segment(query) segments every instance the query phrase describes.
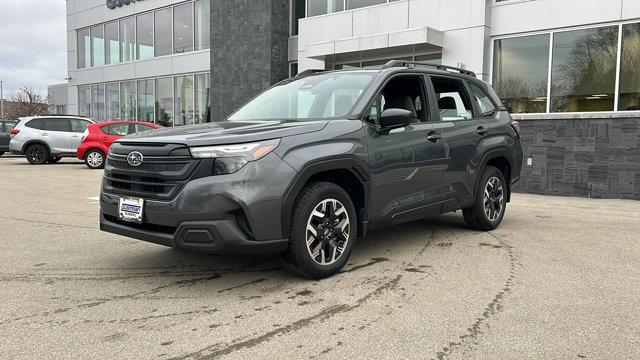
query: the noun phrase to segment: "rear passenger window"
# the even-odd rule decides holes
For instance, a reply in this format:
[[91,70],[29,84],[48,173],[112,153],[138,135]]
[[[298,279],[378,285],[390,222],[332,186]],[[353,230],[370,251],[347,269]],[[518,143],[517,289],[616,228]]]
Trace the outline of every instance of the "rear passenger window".
[[38,119],[34,119],[30,121],[25,124],[26,127],[34,129],[38,129],[38,130],[42,129],[43,121],[44,120],[40,118]]
[[109,125],[107,128],[107,133],[111,135],[120,136],[124,136],[129,135],[129,124],[116,124],[114,125]]
[[139,132],[152,130],[155,129],[151,127],[146,125],[140,124],[135,124],[135,131],[136,133]]
[[479,109],[482,117],[490,116],[494,116],[497,110],[495,106],[485,91],[479,86],[471,82],[467,82],[470,88],[473,101],[475,102]]
[[432,77],[432,81],[438,103],[440,119],[440,121],[449,121],[468,120],[473,118],[472,106],[466,93],[463,83],[459,80],[446,78]]
[[45,123],[43,129],[43,130],[52,131],[69,132],[70,130],[70,123],[68,119],[56,118],[45,119]]

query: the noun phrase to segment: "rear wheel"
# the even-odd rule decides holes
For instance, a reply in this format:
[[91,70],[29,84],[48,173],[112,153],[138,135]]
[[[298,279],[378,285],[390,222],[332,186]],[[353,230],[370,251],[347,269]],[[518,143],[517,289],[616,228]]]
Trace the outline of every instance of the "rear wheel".
[[49,154],[48,150],[44,145],[38,144],[33,144],[28,147],[25,152],[26,158],[31,164],[37,165],[41,165],[46,163],[49,158]]
[[100,150],[94,149],[90,150],[89,150],[85,156],[85,163],[88,168],[93,169],[100,169],[104,168],[104,163],[105,157],[104,153]]
[[289,236],[289,249],[280,256],[284,264],[292,271],[307,278],[316,279],[328,277],[340,271],[347,262],[356,239],[357,223],[355,208],[348,194],[340,187],[332,183],[318,182],[308,186],[303,190],[294,207]]
[[4,154],[5,153],[0,151],[0,157],[4,155]]
[[487,166],[483,172],[476,194],[476,203],[471,207],[463,210],[463,214],[465,221],[470,228],[477,230],[487,231],[495,229],[501,222],[504,216],[506,209],[507,192],[508,188],[504,177],[500,170],[492,166]]

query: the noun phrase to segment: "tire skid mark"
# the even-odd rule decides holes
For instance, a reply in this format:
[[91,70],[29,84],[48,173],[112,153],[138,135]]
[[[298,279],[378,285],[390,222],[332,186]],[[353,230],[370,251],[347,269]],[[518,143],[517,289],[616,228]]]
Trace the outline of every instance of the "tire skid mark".
[[451,354],[454,350],[463,346],[469,341],[477,338],[482,333],[481,326],[489,321],[494,315],[503,310],[503,302],[505,297],[512,292],[512,288],[515,280],[515,271],[517,258],[512,246],[504,239],[488,231],[487,234],[496,239],[500,244],[500,248],[506,248],[509,260],[509,271],[503,287],[494,297],[484,309],[482,314],[467,330],[464,334],[460,335],[458,339],[449,342],[447,346],[443,347],[441,351],[438,351],[433,359],[442,360]]
[[63,314],[78,309],[86,309],[104,305],[108,303],[126,300],[135,300],[157,294],[166,288],[175,287],[189,287],[201,283],[221,278],[222,276],[231,274],[250,273],[258,271],[262,272],[267,271],[263,269],[259,270],[252,269],[257,263],[250,264],[244,269],[237,269],[232,271],[215,273],[211,273],[205,276],[194,278],[178,280],[146,290],[135,292],[130,294],[113,296],[101,298],[92,299],[70,307],[64,307],[59,309],[7,319],[0,320],[0,326],[24,320],[40,317],[45,317]]
[[236,351],[255,347],[278,336],[290,333],[327,320],[336,315],[352,311],[360,307],[370,300],[378,297],[387,291],[396,288],[403,275],[398,275],[383,284],[370,293],[360,298],[353,304],[342,304],[330,306],[311,316],[303,318],[256,337],[251,338],[247,340],[237,339],[228,344],[223,344],[217,343],[192,353],[177,357],[172,358],[172,360],[184,360],[189,359],[198,360],[213,359],[230,354]]

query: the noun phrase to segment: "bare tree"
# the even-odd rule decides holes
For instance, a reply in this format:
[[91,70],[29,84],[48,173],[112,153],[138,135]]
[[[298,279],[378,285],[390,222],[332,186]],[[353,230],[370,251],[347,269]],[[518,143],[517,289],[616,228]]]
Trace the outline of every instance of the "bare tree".
[[7,112],[8,117],[14,118],[47,114],[48,110],[48,106],[45,97],[37,93],[33,88],[26,86],[22,86],[11,98],[12,105]]

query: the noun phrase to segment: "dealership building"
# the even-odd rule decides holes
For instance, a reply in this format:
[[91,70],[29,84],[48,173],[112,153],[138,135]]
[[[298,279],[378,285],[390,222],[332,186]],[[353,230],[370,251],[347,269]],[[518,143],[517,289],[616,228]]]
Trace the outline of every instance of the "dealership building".
[[546,194],[640,199],[640,0],[221,0],[67,0],[68,86],[51,88],[56,108],[100,120],[133,118],[173,126],[220,120],[264,88],[306,69],[341,69],[380,65],[391,59],[405,59],[461,67],[475,72],[477,76],[492,84],[521,126],[526,159],[519,191]]

